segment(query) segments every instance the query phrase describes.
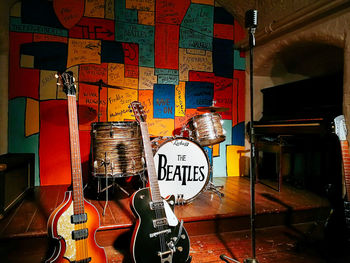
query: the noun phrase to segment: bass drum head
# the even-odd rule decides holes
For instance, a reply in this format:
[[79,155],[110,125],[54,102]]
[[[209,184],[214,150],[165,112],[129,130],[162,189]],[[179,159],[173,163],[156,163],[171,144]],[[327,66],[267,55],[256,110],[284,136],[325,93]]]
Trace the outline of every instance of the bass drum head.
[[198,143],[186,138],[175,138],[171,139],[168,139],[159,146],[154,155],[155,170],[157,174],[161,197],[165,198],[170,195],[174,195],[176,199],[176,202],[190,202],[198,196],[205,188],[208,183],[210,170],[208,157],[204,150]]

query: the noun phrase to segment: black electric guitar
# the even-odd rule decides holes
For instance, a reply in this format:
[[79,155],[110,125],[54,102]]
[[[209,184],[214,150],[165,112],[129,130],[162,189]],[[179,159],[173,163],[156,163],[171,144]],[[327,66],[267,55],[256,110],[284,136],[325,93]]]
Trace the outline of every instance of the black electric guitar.
[[146,121],[146,117],[143,112],[143,108],[140,102],[135,101],[130,104],[134,113],[136,120],[140,123],[142,137],[149,180],[149,188],[144,188],[139,190],[134,193],[131,199],[131,207],[137,218],[135,230],[134,229],[131,245],[131,252],[134,262],[139,263],[143,262],[148,263],[172,263],[191,262],[191,257],[189,256],[190,244],[188,235],[183,225],[183,221],[179,222],[173,211],[173,206],[175,203],[174,195],[165,201],[161,198],[154,162],[151,144]]

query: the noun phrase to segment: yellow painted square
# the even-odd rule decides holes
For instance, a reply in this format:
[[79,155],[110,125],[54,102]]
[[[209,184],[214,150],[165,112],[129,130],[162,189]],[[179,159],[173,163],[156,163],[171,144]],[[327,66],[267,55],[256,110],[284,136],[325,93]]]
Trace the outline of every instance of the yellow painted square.
[[34,56],[28,55],[21,55],[20,62],[20,66],[23,68],[34,68]]
[[96,64],[101,64],[101,40],[83,39],[78,39],[70,38],[68,42],[68,49],[67,68],[69,68],[76,65],[83,64],[89,64],[87,63]]
[[26,109],[25,128],[25,136],[29,136],[35,134],[39,132],[39,102],[30,98],[27,98],[26,105]]
[[153,85],[157,83],[157,76],[154,75],[154,68],[146,67],[139,67],[139,89],[142,90],[153,90]]
[[85,3],[85,9],[84,16],[89,17],[91,17],[104,18],[105,8],[105,0],[86,0]]
[[11,8],[10,11],[10,16],[13,17],[21,17],[21,1],[16,2]]
[[179,82],[179,85],[176,85],[175,88],[175,116],[180,117],[184,117],[185,115],[186,108],[185,97],[185,82]]
[[108,91],[107,106],[108,104],[108,115],[107,117],[108,121],[122,121],[127,120],[134,119],[133,113],[130,112],[128,107],[132,101],[133,101],[137,100],[138,96],[138,91],[136,90],[124,89],[117,89],[109,88]]
[[213,157],[219,157],[220,155],[220,144],[214,144],[213,147]]
[[55,71],[41,70],[40,73],[40,100],[45,100],[56,99],[57,93],[57,79],[55,76],[57,72]]
[[143,11],[139,11],[138,14],[138,22],[139,24],[148,25],[154,26],[154,12]]
[[125,85],[124,68],[124,64],[114,63],[109,63],[108,66],[108,84],[116,86],[122,87]]
[[241,159],[244,155],[245,154],[240,154],[239,151],[244,151],[244,146],[228,145],[226,147],[226,157],[227,175],[230,176],[240,176],[242,169],[243,169]]

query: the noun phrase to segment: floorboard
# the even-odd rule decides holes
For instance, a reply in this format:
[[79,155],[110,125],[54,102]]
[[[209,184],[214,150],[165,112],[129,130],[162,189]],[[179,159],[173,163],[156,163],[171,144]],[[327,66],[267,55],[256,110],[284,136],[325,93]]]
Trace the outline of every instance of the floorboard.
[[[280,193],[264,185],[256,184],[256,191],[257,257],[260,263],[271,262],[331,262],[328,255],[322,255],[321,237],[314,234],[322,231],[310,229],[315,225],[320,229],[329,213],[329,202],[324,198],[309,192],[284,185]],[[251,255],[250,240],[250,183],[247,177],[230,177],[228,178],[214,178],[214,185],[223,185],[222,192],[224,196],[220,198],[216,193],[208,190],[201,193],[193,202],[175,207],[175,215],[184,221],[191,240],[191,254],[195,263],[222,262],[219,258],[221,253],[242,261]],[[0,257],[7,260],[3,262],[42,262],[48,250],[47,227],[47,221],[50,214],[63,200],[64,194],[68,186],[45,186],[35,188],[26,198],[8,213],[0,222]],[[129,196],[121,192],[117,192],[109,197],[108,204],[103,215],[106,202],[102,195],[97,199],[88,194],[84,195],[97,209],[99,213],[101,226],[96,235],[98,244],[105,247],[110,262],[130,262],[129,244],[135,221],[135,217],[131,211],[129,204]],[[17,251],[24,251],[20,255]]]

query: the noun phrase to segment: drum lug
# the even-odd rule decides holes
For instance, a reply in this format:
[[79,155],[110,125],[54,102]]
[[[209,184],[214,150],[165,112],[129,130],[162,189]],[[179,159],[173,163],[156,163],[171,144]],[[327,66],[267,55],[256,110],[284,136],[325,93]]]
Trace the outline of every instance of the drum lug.
[[110,137],[113,137],[114,133],[113,128],[112,130],[112,126],[110,126]]

